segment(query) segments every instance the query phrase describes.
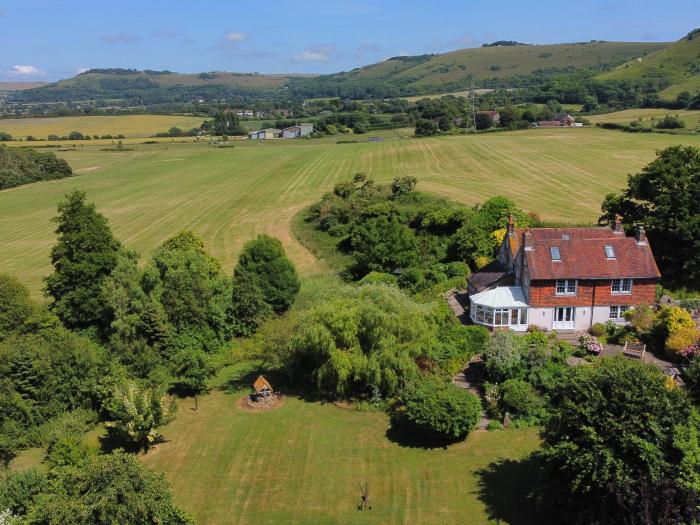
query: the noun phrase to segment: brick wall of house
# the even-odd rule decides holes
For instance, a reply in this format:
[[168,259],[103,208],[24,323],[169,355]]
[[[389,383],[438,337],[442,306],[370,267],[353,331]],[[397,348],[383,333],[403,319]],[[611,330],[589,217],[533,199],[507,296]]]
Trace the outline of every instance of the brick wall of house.
[[644,304],[655,304],[655,295],[656,279],[633,279],[631,294],[613,294],[611,280],[578,280],[576,295],[556,295],[556,281],[532,281],[530,287],[529,306],[534,307],[581,306],[635,305]]

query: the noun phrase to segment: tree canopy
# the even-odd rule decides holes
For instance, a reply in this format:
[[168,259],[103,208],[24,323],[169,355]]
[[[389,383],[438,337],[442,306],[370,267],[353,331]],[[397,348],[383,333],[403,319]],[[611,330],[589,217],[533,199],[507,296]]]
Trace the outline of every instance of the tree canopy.
[[555,511],[566,521],[572,523],[617,523],[664,524],[693,522],[699,518],[697,491],[700,486],[700,442],[698,438],[698,420],[685,393],[679,389],[670,387],[662,373],[649,364],[619,357],[602,359],[592,365],[573,368],[566,379],[558,384],[551,393],[553,412],[544,432],[544,447],[542,454],[553,480],[546,496]]
[[700,149],[690,146],[673,146],[658,152],[656,159],[643,168],[641,172],[629,176],[627,188],[618,194],[609,194],[602,205],[603,215],[600,220],[610,221],[615,214],[621,214],[628,225],[638,223],[644,225],[657,262],[664,278],[670,281],[695,287],[700,280]]
[[[264,302],[268,304],[273,311],[278,314],[287,310],[293,303],[300,289],[300,282],[293,263],[288,259],[281,243],[278,239],[265,235],[261,235],[245,244],[240,254],[238,263],[234,271],[234,280],[250,279],[259,287]],[[265,308],[261,306],[257,306],[261,310]],[[242,291],[238,287],[239,294]]]
[[59,215],[54,219],[57,224],[58,243],[51,250],[51,261],[55,270],[46,280],[45,292],[52,299],[51,310],[70,328],[106,328],[107,323],[101,297],[101,285],[115,268],[122,246],[113,236],[106,218],[96,211],[94,204],[85,203],[86,193],[76,190],[66,196],[66,200],[60,203],[58,207]]

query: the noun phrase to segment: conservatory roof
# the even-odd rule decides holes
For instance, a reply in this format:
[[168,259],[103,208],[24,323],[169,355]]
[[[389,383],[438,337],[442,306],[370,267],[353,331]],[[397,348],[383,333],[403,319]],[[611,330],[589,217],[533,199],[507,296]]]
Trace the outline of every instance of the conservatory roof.
[[472,303],[493,308],[501,308],[528,307],[528,306],[521,288],[519,287],[499,287],[488,290],[469,296]]

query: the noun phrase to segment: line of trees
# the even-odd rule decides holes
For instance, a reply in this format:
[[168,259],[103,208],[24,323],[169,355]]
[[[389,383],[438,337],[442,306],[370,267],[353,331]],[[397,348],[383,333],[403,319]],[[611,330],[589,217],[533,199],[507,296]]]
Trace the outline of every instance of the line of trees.
[[72,170],[68,163],[51,152],[40,152],[33,149],[23,148],[9,148],[5,146],[0,146],[0,190],[34,182],[46,180],[53,180],[72,176]]

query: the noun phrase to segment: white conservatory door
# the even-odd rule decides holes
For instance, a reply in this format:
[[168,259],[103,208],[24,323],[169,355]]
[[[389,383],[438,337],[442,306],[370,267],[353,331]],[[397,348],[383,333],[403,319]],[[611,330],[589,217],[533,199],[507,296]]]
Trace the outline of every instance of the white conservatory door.
[[555,307],[555,313],[553,325],[554,329],[574,329],[574,307]]

